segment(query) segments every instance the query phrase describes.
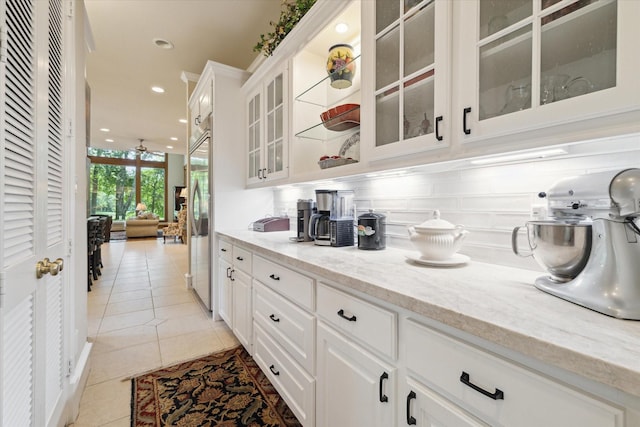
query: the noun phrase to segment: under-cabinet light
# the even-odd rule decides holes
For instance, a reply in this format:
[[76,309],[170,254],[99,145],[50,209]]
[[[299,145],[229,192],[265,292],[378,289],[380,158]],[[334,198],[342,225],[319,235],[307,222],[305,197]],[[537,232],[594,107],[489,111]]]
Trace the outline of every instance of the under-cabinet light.
[[179,122],[183,124],[186,124],[187,122],[187,120],[185,119],[179,119]]
[[158,93],[164,93],[165,91],[165,89],[161,87],[157,86],[153,86],[151,89],[153,92]]
[[470,163],[476,165],[482,165],[499,163],[522,160],[544,158],[567,154],[567,150],[558,148],[556,149],[551,149],[547,150],[517,153],[508,155],[494,156],[487,157],[470,160]]
[[388,171],[386,172],[374,173],[366,174],[367,179],[368,178],[372,178],[389,177],[400,176],[405,174],[408,172],[405,170],[396,170],[392,171]]

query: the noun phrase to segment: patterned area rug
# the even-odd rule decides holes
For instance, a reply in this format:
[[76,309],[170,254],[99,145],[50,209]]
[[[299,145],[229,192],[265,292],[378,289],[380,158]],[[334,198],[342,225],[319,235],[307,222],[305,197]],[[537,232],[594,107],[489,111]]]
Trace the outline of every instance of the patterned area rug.
[[132,379],[132,406],[131,427],[149,426],[220,427],[297,427],[301,425],[255,362],[242,346],[206,356],[202,358],[161,369]]

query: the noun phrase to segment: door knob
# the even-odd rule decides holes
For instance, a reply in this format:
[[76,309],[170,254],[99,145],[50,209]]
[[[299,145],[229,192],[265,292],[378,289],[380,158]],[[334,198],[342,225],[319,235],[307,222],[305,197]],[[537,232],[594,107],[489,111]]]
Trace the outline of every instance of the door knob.
[[44,258],[44,259],[36,263],[36,276],[39,280],[41,278],[48,273],[54,276],[64,269],[63,268],[64,262],[62,258],[58,258],[54,261],[52,261],[48,258]]

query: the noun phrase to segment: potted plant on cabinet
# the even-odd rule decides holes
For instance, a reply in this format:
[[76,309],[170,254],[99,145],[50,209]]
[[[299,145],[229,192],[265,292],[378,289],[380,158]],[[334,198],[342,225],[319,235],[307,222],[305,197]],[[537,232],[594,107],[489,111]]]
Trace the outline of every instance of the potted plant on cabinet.
[[276,22],[270,21],[270,25],[274,28],[272,32],[260,35],[260,41],[254,46],[253,51],[260,52],[265,56],[271,56],[276,48],[307,12],[314,4],[317,0],[282,0],[283,7],[280,14],[279,20]]

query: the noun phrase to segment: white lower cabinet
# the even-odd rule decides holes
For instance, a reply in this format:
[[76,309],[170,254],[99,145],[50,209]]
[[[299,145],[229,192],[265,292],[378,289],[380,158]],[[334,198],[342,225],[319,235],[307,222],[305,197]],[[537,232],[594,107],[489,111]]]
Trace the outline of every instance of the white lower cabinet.
[[260,325],[279,345],[286,349],[289,355],[308,372],[313,374],[315,367],[315,317],[287,300],[255,279],[253,287],[254,293],[253,303],[254,309],[253,318],[256,324]]
[[316,403],[317,427],[391,427],[395,425],[395,410],[397,402],[396,389],[396,370],[394,366],[380,360],[361,347],[356,345],[346,337],[325,324],[318,322],[317,334],[318,338],[317,351],[317,399]]
[[253,313],[252,312],[252,280],[250,276],[238,269],[234,269],[232,277],[232,324],[232,329],[235,335],[244,347],[251,353]]
[[488,427],[489,425],[472,416],[419,382],[407,377],[400,388],[400,395],[405,403],[404,410],[399,409],[399,417],[398,426],[435,427]]
[[224,240],[218,240],[219,251],[218,258],[218,313],[231,329],[242,345],[252,354],[252,328],[253,322],[252,299],[252,253],[240,247],[232,245]]
[[218,260],[220,267],[220,313],[237,337],[250,352],[304,427],[482,427],[492,426],[513,427],[636,427],[638,416],[635,411],[583,391],[581,386],[570,386],[555,380],[553,376],[527,368],[526,361],[499,356],[499,348],[470,343],[452,330],[446,335],[433,321],[374,298],[360,297],[338,284],[325,284],[323,278],[310,276],[221,240]]
[[548,379],[540,375],[450,337],[411,320],[404,322],[404,361],[408,373],[439,393],[492,425],[527,427],[564,427],[569,426],[592,427],[624,427],[624,412],[620,409]]
[[221,318],[231,327],[232,325],[232,289],[231,272],[233,268],[232,264],[222,257],[218,257],[218,291],[219,295],[218,300],[218,312]]
[[255,323],[254,334],[254,359],[265,373],[278,392],[283,398],[298,420],[305,427],[313,427],[315,423],[315,379],[296,363],[282,347],[277,344],[267,332]]

